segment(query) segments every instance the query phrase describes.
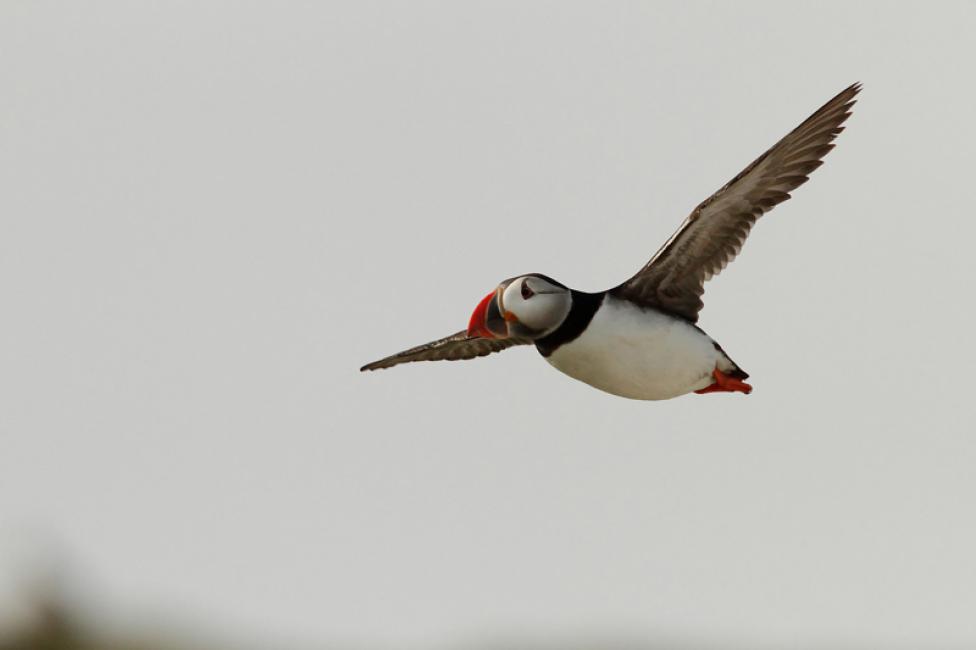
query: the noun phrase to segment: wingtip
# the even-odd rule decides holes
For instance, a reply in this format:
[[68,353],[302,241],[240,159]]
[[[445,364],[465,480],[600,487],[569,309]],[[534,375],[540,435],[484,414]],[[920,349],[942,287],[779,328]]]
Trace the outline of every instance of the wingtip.
[[363,365],[359,370],[361,372],[370,372],[385,369],[391,367],[386,363],[391,359],[384,359],[376,361]]

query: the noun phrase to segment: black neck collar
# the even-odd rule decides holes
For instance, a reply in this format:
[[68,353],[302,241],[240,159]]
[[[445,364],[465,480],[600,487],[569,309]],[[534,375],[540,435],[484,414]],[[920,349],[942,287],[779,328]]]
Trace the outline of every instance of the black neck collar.
[[572,302],[570,310],[562,324],[552,332],[535,341],[536,347],[544,357],[550,356],[558,347],[575,339],[585,330],[602,303],[606,292],[588,293],[571,290]]

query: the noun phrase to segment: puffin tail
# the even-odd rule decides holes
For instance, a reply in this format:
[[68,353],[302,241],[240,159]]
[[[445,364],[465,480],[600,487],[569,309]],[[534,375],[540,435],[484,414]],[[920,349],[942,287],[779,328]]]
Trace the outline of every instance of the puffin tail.
[[750,375],[746,372],[733,360],[729,356],[719,344],[713,340],[713,344],[715,348],[728,362],[731,366],[730,369],[722,371],[725,376],[741,380],[747,379]]
[[713,341],[715,348],[728,363],[730,367],[726,369],[720,369],[717,364],[712,373],[713,382],[704,388],[694,391],[697,394],[705,394],[713,392],[740,392],[746,394],[752,393],[752,386],[744,382],[750,375],[739,367],[725,352],[717,343]]
[[742,369],[733,361],[733,368],[731,371],[724,373],[728,376],[737,379],[743,380],[748,379],[750,375]]

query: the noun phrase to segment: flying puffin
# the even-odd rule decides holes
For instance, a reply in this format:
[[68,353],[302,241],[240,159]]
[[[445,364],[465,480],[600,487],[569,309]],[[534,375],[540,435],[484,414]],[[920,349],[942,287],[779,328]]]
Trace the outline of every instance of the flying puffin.
[[606,291],[591,293],[574,290],[543,274],[532,273],[505,280],[477,304],[466,330],[362,366],[361,371],[388,368],[405,362],[471,359],[519,345],[532,344],[552,366],[573,378],[614,395],[641,400],[663,400],[689,393],[732,392],[751,393],[752,387],[744,381],[748,376],[697,323],[706,281],[721,271],[739,252],[756,220],[791,195],[821,163],[850,113],[861,85],[856,82],[833,98],[720,189],[696,207],[666,243],[632,278]]

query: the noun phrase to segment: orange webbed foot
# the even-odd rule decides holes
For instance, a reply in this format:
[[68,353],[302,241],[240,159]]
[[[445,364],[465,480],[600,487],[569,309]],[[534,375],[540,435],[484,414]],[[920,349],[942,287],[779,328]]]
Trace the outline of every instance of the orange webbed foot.
[[702,389],[694,391],[697,394],[705,394],[715,392],[740,392],[746,394],[751,393],[753,387],[742,380],[725,374],[716,368],[712,374],[714,381],[712,384]]

